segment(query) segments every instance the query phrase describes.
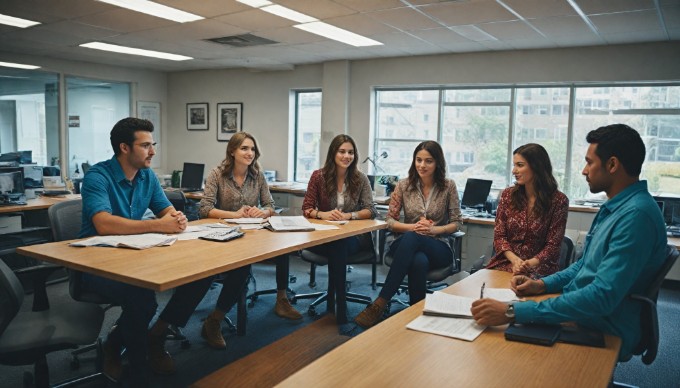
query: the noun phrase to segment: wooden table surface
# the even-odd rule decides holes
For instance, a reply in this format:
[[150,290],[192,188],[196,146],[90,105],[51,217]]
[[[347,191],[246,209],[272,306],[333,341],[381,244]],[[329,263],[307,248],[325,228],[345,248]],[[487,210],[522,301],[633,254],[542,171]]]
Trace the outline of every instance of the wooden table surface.
[[29,211],[33,210],[46,209],[59,202],[81,198],[80,194],[70,194],[65,196],[53,197],[46,197],[40,196],[34,199],[30,199],[26,201],[27,205],[0,206],[0,213],[14,212]]
[[[172,246],[151,248],[143,250],[103,247],[70,247],[68,241],[28,246],[18,248],[16,252],[26,256],[146,288],[161,291],[233,269],[312,246],[371,231],[385,228],[386,224],[382,221],[370,220],[356,220],[340,226],[338,230],[303,232],[272,232],[268,230],[255,230],[245,231],[245,237],[227,242],[216,242],[201,240],[176,241]],[[213,223],[217,220],[204,219],[189,224]]]
[[[406,329],[406,325],[422,313],[424,302],[420,302],[386,320],[335,349],[281,383],[278,387],[387,387],[391,386],[408,387],[540,387],[607,387],[617,361],[621,341],[618,337],[606,336],[606,349],[558,343],[551,347],[506,341],[503,334],[506,326],[487,328],[475,341],[470,342]],[[489,287],[505,288],[509,286],[510,274],[502,271],[482,270],[448,288],[445,292],[477,298],[483,281]]]

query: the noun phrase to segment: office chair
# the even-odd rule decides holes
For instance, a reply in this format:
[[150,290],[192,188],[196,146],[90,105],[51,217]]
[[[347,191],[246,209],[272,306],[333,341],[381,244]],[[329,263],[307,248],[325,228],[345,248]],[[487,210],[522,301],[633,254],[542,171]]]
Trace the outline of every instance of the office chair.
[[[34,304],[32,311],[20,311],[24,297],[24,290],[14,272],[0,259],[0,363],[13,366],[34,364],[34,376],[28,373],[24,375],[24,386],[49,387],[49,371],[46,354],[91,343],[96,340],[100,332],[104,316],[103,310],[98,304],[75,302],[63,303],[53,309],[42,309]],[[59,384],[60,388],[91,380],[92,376],[77,378]],[[49,266],[38,266],[31,269],[37,273],[48,273],[59,267]],[[45,287],[45,280],[48,274],[41,274],[35,288]]]
[[88,162],[84,162],[81,164],[82,170],[83,177],[87,172],[88,172],[91,166]]
[[[372,285],[375,289],[377,273],[377,265],[378,257],[372,238],[370,249],[364,249],[354,254],[349,255],[347,258],[348,272],[353,264],[372,264]],[[309,287],[316,287],[315,275],[316,277],[316,267],[320,265],[328,265],[328,259],[324,256],[318,254],[308,250],[302,250],[299,254],[303,260],[310,263],[311,269]],[[296,303],[298,299],[307,299],[316,298],[310,305],[308,309],[308,315],[313,316],[317,315],[315,307],[327,300],[328,295],[328,291],[317,292],[305,294],[297,294],[293,296],[291,303]],[[354,293],[348,291],[346,294],[346,301],[351,302],[360,303],[368,305],[372,302],[371,296]],[[349,290],[347,283],[345,287]]]
[[179,190],[165,190],[164,192],[167,198],[171,203],[174,208],[178,211],[185,212],[186,202],[186,198],[183,192]]
[[[426,289],[429,294],[435,291],[435,290],[450,286],[443,280],[461,271],[461,267],[462,239],[466,233],[458,231],[449,236],[453,250],[451,257],[451,261],[447,266],[429,270],[426,277],[427,281]],[[388,302],[385,314],[388,315],[390,311],[392,302],[398,303],[408,307],[410,305],[397,297]],[[393,258],[385,248],[384,263],[388,266],[392,266]],[[403,293],[408,294],[408,287],[407,283],[402,283],[397,291],[397,296]]]

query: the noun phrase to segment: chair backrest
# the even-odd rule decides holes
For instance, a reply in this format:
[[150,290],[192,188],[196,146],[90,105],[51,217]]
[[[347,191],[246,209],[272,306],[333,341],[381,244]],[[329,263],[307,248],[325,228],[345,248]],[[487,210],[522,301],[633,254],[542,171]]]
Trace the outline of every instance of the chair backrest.
[[642,303],[642,309],[640,318],[641,324],[641,337],[640,341],[634,350],[632,354],[640,355],[644,364],[649,365],[655,360],[658,350],[659,337],[658,318],[656,304],[659,291],[666,276],[680,255],[676,247],[668,243],[666,259],[643,294],[636,294],[629,296],[634,300],[638,301]]
[[19,280],[11,269],[7,266],[3,260],[0,260],[0,336],[17,314],[23,302],[24,294],[24,290]]
[[178,190],[166,190],[165,193],[166,196],[176,210],[184,212],[186,205],[186,198],[183,192]]
[[574,245],[573,241],[569,237],[565,235],[563,238],[561,245],[560,254],[558,265],[559,265],[559,270],[562,270],[568,267],[573,263],[574,255]]
[[60,202],[52,206],[48,210],[48,215],[53,235],[54,241],[61,241],[74,239],[78,238],[79,233],[82,225],[82,202],[81,198],[76,200],[72,200]]
[[[433,269],[428,271],[427,278],[428,281],[437,282],[444,280],[444,279],[461,271],[462,261],[461,257],[462,251],[462,239],[466,234],[463,232],[457,232],[449,236],[451,247],[452,245],[453,250],[450,264],[444,267]],[[392,258],[389,254],[388,248],[386,246],[384,257],[385,263],[389,266],[392,262]]]
[[84,162],[81,164],[82,170],[83,175],[87,173],[89,170],[91,166],[89,163],[85,162]]

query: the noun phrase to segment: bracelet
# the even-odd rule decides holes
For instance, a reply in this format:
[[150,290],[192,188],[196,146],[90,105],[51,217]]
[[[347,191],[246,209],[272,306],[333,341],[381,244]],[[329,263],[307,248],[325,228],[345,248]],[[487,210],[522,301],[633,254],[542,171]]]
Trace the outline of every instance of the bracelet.
[[316,213],[315,218],[317,219],[321,219],[321,217],[319,215],[319,210],[317,210]]

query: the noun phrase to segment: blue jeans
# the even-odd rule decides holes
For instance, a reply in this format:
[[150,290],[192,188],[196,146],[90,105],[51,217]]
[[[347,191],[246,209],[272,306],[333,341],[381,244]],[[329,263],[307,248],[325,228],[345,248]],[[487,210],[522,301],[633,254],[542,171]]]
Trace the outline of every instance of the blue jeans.
[[388,253],[393,259],[383,287],[379,296],[388,301],[394,296],[407,274],[408,277],[409,303],[414,304],[425,298],[426,293],[427,273],[430,269],[442,268],[450,264],[452,259],[452,252],[449,246],[445,243],[430,237],[411,232],[407,232],[393,242]]
[[216,305],[217,309],[218,309],[225,313],[229,312],[233,305],[237,303],[238,299],[242,292],[245,292],[245,289],[250,272],[251,265],[248,265],[243,267],[237,268],[222,274],[222,288],[218,297]]
[[359,252],[361,245],[358,237],[355,236],[308,248],[307,249],[313,252],[328,258],[328,275],[329,273],[328,286],[327,309],[330,313],[335,310],[337,324],[342,324],[347,323],[347,315],[346,292],[345,286],[346,282],[346,275],[347,257],[352,254]]
[[[82,284],[84,289],[99,294],[113,303],[121,306],[122,312],[117,323],[121,339],[126,348],[133,375],[139,376],[145,374],[147,353],[147,333],[149,324],[155,313],[158,306],[156,300],[154,291],[94,275],[82,273]],[[212,283],[212,278],[208,277],[176,288],[173,295],[158,319],[183,328]]]

